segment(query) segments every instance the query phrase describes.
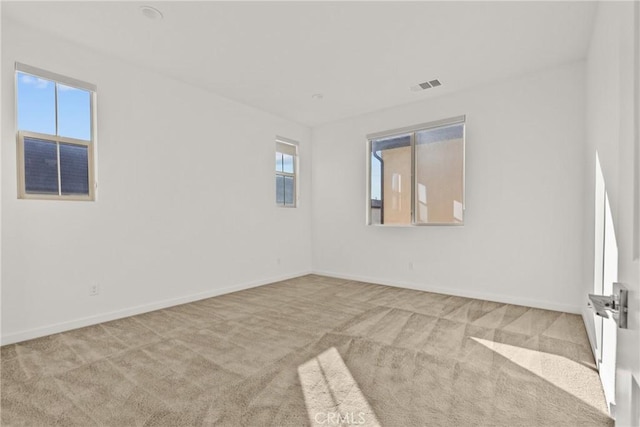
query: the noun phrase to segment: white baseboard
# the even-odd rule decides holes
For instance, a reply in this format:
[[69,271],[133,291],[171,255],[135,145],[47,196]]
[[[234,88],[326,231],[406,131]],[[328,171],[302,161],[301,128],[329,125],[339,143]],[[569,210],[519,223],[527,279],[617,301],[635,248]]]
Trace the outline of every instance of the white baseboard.
[[449,288],[436,287],[419,283],[382,279],[357,275],[349,275],[327,271],[314,270],[264,279],[212,290],[190,295],[127,308],[27,330],[1,335],[0,344],[4,345],[28,340],[92,325],[148,312],[196,301],[216,296],[256,287],[309,274],[315,274],[348,280],[353,280],[389,286],[485,300],[577,314],[583,314],[582,308],[577,306],[553,303],[542,301]]
[[254,281],[223,288],[214,289],[181,297],[169,299],[90,316],[41,327],[2,335],[0,338],[0,344],[5,345],[41,337],[110,321],[157,310],[187,303],[234,292],[306,275],[311,274],[311,270],[297,273],[285,275],[262,280]]
[[431,292],[448,295],[478,299],[542,309],[575,314],[582,314],[582,307],[573,305],[561,304],[546,301],[534,300],[503,295],[457,289],[453,288],[446,288],[411,282],[395,280],[379,279],[379,278],[356,275],[345,274],[327,271],[314,270],[313,274],[328,276],[342,279],[351,280],[402,288]]

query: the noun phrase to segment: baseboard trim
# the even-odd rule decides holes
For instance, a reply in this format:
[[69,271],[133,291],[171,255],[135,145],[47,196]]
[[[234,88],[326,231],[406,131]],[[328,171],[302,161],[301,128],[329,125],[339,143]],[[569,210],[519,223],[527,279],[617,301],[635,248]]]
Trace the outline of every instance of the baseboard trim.
[[560,304],[544,301],[493,294],[481,292],[476,292],[452,288],[446,288],[428,285],[421,283],[410,282],[398,280],[390,280],[358,275],[344,274],[335,272],[320,270],[314,270],[312,274],[322,275],[341,279],[358,281],[396,287],[436,293],[497,302],[568,313],[577,314],[582,314],[582,308],[579,306]]
[[257,287],[280,281],[294,278],[313,273],[310,271],[303,271],[296,273],[274,277],[267,279],[248,282],[228,287],[210,290],[177,298],[168,299],[95,315],[22,331],[7,334],[3,334],[0,338],[0,345],[11,344],[93,325],[153,311],[217,296]]
[[344,274],[330,271],[318,270],[312,270],[274,277],[207,291],[176,298],[159,301],[86,317],[22,331],[7,334],[3,334],[0,338],[0,344],[5,345],[37,338],[127,317],[230,293],[261,286],[310,274],[315,274],[342,279],[359,281],[389,286],[478,299],[577,314],[585,315],[581,307],[500,295],[449,288],[444,288],[406,281],[390,280],[358,275]]

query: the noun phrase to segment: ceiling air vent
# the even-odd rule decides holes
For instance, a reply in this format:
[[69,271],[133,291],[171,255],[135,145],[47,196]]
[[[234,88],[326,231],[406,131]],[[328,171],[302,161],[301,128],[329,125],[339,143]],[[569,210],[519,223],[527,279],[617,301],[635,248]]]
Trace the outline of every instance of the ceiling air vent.
[[442,85],[441,83],[438,79],[434,79],[434,80],[429,81],[418,84],[411,87],[412,92],[413,91],[419,91],[431,88],[434,88]]

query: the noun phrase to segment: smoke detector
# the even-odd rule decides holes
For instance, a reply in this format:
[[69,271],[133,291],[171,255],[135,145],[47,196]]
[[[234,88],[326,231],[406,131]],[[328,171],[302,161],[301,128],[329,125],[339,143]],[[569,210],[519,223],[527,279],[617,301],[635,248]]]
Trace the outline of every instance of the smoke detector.
[[412,85],[410,89],[415,92],[437,87],[442,85],[442,84],[438,79],[434,79],[434,80],[427,81],[413,86]]

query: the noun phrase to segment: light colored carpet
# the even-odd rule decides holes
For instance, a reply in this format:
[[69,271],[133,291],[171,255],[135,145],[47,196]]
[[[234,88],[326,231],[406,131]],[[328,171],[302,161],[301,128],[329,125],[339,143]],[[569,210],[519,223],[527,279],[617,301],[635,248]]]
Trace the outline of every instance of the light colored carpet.
[[595,426],[614,425],[606,413],[603,395],[581,318],[575,315],[312,275],[8,346],[1,347],[1,425],[100,425],[123,426],[145,425],[300,426],[310,425],[451,426]]

